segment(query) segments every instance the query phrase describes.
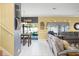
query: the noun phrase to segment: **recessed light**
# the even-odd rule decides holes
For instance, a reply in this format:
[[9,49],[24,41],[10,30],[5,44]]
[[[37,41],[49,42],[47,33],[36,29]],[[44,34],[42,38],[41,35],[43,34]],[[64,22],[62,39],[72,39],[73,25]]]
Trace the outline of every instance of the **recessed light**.
[[54,10],[57,8],[52,8]]

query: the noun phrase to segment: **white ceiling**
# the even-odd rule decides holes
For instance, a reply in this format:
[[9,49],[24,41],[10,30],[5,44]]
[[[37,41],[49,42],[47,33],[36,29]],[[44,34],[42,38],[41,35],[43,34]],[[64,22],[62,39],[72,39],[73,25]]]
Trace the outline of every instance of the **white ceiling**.
[[[22,4],[21,5],[21,16],[29,17],[40,16],[79,16],[79,3],[24,3]],[[52,9],[55,8],[57,9]]]

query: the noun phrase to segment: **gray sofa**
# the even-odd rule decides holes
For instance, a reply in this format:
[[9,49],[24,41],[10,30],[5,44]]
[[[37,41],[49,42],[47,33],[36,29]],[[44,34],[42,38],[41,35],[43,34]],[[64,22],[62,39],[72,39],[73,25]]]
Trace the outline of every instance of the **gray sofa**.
[[79,32],[61,32],[60,35],[63,36],[63,39],[70,39],[68,40],[74,39],[72,40],[77,39],[79,39]]
[[55,55],[53,56],[64,56],[68,54],[66,53],[73,52],[79,52],[79,50],[75,48],[71,47],[69,47],[73,49],[69,49],[65,50],[64,47],[62,40],[63,39],[60,39],[57,37],[51,34],[48,34],[48,40],[47,41],[51,50],[53,51],[51,52]]
[[79,32],[63,32],[59,34],[64,38],[62,39],[66,40],[71,44],[75,44],[73,45],[79,44]]

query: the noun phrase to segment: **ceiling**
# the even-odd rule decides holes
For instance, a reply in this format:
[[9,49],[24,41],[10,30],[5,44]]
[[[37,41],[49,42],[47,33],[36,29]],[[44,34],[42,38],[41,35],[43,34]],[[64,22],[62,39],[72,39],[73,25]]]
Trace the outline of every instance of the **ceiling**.
[[79,16],[79,3],[22,3],[21,6],[21,16],[24,17],[30,17],[43,16]]

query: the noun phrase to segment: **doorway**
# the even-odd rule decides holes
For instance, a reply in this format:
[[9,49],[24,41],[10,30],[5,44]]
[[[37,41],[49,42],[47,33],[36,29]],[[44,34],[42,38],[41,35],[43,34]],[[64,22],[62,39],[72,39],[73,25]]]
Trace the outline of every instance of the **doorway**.
[[30,45],[31,47],[32,41],[33,40],[38,40],[38,25],[37,27],[38,21],[38,17],[21,17],[21,42],[23,45],[24,47],[27,43],[29,48]]
[[31,34],[32,32],[31,39],[34,40],[38,40],[38,27],[37,23],[31,23]]
[[37,23],[24,24],[23,26],[23,23],[21,23],[22,25],[21,29],[21,33],[25,33],[23,34],[27,33],[31,33],[31,40],[38,40],[38,27]]

